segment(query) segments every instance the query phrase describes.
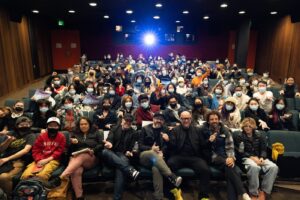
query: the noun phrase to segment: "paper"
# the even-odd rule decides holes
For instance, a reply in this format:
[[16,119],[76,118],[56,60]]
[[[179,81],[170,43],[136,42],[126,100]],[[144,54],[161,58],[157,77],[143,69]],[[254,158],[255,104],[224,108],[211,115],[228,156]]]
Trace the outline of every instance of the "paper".
[[142,121],[142,127],[146,126],[150,124],[153,124],[153,121]]

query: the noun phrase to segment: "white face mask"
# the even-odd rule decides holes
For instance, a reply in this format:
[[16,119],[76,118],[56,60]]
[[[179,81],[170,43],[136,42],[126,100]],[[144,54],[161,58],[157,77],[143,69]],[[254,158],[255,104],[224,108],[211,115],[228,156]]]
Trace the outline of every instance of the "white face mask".
[[184,87],[184,83],[182,82],[180,82],[179,85],[180,87]]

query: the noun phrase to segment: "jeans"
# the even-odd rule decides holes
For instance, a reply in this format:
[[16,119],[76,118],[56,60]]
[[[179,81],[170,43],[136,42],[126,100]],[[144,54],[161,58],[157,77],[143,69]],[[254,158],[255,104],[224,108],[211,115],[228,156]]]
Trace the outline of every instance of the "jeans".
[[199,198],[208,197],[209,186],[210,176],[210,170],[206,162],[206,161],[199,157],[193,156],[188,156],[190,157],[185,156],[181,156],[177,155],[179,156],[173,156],[169,158],[168,162],[167,162],[169,167],[170,165],[171,170],[175,172],[180,169],[185,167],[190,168],[194,170],[196,174],[200,179]]
[[163,179],[162,175],[166,177],[167,177],[173,174],[172,173],[170,169],[167,165],[163,158],[160,156],[155,152],[151,150],[147,150],[149,151],[145,151],[140,154],[140,163],[144,166],[150,168],[151,168],[153,176],[154,197],[157,199],[162,199],[164,195],[163,194]]
[[105,148],[102,152],[102,159],[110,165],[116,168],[115,174],[114,193],[114,200],[118,200],[122,199],[122,195],[124,190],[124,183],[126,182],[128,174],[133,167],[130,166],[129,161],[129,160],[123,153],[119,152],[114,152],[110,150],[106,149]]
[[268,194],[271,194],[272,188],[278,172],[278,166],[274,163],[271,161],[267,159],[265,160],[263,165],[261,166],[257,165],[254,161],[249,158],[245,158],[247,159],[243,159],[243,163],[247,172],[247,176],[249,184],[248,186],[249,192],[251,195],[258,196],[259,182],[259,176],[262,171],[263,175],[263,178],[261,186],[261,190]]

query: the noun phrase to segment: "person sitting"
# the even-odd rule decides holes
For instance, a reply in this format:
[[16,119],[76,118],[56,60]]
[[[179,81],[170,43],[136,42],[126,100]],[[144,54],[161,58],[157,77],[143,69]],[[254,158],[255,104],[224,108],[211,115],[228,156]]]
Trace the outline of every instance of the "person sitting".
[[11,196],[13,188],[13,178],[23,170],[29,160],[27,159],[31,156],[29,154],[31,150],[35,140],[35,136],[30,130],[32,124],[32,120],[25,116],[20,116],[16,121],[15,127],[14,131],[9,133],[5,136],[5,140],[0,144],[0,186],[9,197]]
[[66,92],[66,87],[64,85],[63,81],[62,81],[60,76],[58,75],[54,76],[53,77],[51,87],[52,87],[55,95],[59,95],[64,96],[64,95]]
[[166,150],[167,148],[167,144],[169,141],[169,133],[168,129],[164,124],[164,115],[160,112],[156,112],[153,117],[153,124],[150,124],[142,128],[141,133],[139,140],[140,162],[142,165],[151,169],[153,174],[154,199],[158,200],[163,199],[164,195],[163,191],[163,181],[162,176],[166,177],[175,187],[179,187],[181,183],[182,179],[181,177],[177,177],[170,169],[167,165],[164,158],[166,158],[167,154]]
[[211,91],[212,89],[210,85],[209,86],[209,82],[208,78],[204,78],[201,84],[200,85],[197,89],[198,96],[208,96],[208,95]]
[[167,99],[166,92],[163,86],[164,85],[159,85],[161,86],[156,87],[155,91],[151,93],[150,98],[150,103],[151,105],[155,105],[159,106],[161,110],[165,110],[167,103]]
[[230,132],[224,125],[221,121],[221,116],[219,112],[215,111],[210,111],[206,117],[206,121],[201,128],[200,134],[202,133],[210,150],[211,160],[212,165],[216,166],[218,169],[222,170],[225,174],[226,179],[227,183],[227,191],[231,191],[227,194],[229,199],[237,199],[236,196],[241,195],[243,200],[250,200],[250,198],[246,191],[244,187],[238,170],[239,170],[235,164],[236,159],[234,149],[234,142]]
[[[99,158],[102,153],[104,146],[103,144],[104,136],[94,128],[93,129],[92,123],[89,119],[85,117],[81,117],[77,123],[75,132],[71,137],[71,144],[69,148],[69,151],[72,155],[68,164],[66,168],[60,176],[50,182],[56,187],[60,185],[64,182],[68,183],[68,178],[71,177],[71,181],[73,189],[75,193],[76,200],[83,200],[82,177],[83,171],[86,169],[90,169],[99,164],[98,156]],[[76,153],[81,150],[87,150],[83,152],[78,154]]]
[[10,114],[9,113],[8,109],[4,107],[0,107],[0,135],[2,134],[6,134],[8,129],[8,119]]
[[224,124],[226,126],[231,129],[231,128],[235,129],[240,128],[240,122],[241,118],[240,111],[237,107],[235,98],[231,97],[228,97],[225,101],[221,111],[222,121]]
[[40,99],[42,100],[38,100],[37,102],[39,109],[39,110],[34,113],[32,117],[33,124],[32,127],[40,129],[46,129],[47,125],[47,120],[51,117],[57,116],[56,115],[56,113],[51,109],[50,102],[44,99]]
[[248,103],[248,105],[244,112],[245,116],[246,117],[250,117],[256,120],[256,124],[260,125],[258,127],[259,130],[268,130],[270,129],[267,123],[268,121],[268,117],[264,110],[260,108],[259,103],[259,101],[255,98],[251,98]]
[[166,125],[171,128],[176,127],[174,126],[180,125],[180,121],[179,113],[183,111],[185,108],[182,107],[178,102],[177,96],[171,95],[169,96],[168,97],[168,105],[163,114],[164,114],[165,120]]
[[62,102],[63,106],[61,109],[57,110],[57,117],[60,118],[61,124],[61,129],[64,130],[71,132],[73,131],[73,130],[76,126],[76,121],[83,115],[82,111],[78,109],[73,107],[73,105],[74,101],[72,97],[68,96],[67,96],[62,99]]
[[24,108],[25,106],[23,101],[17,100],[14,105],[12,109],[12,111],[10,116],[8,116],[8,120],[7,124],[8,130],[14,130],[15,124],[17,119],[22,116],[26,116],[29,117],[25,114],[25,110]]
[[109,98],[110,103],[111,107],[111,109],[118,110],[120,108],[121,104],[121,99],[119,95],[116,95],[115,87],[113,85],[109,85],[108,89],[108,93],[104,96],[105,99]]
[[242,111],[247,107],[247,103],[250,99],[250,97],[244,93],[243,94],[242,87],[238,85],[238,86],[235,87],[235,94],[234,92],[233,96],[236,100],[236,105],[239,110]]
[[282,95],[286,98],[291,98],[300,97],[300,94],[298,90],[298,86],[296,85],[293,77],[288,77],[285,82],[285,83],[282,88],[282,90],[280,90],[280,94]]
[[25,180],[34,177],[38,178],[42,181],[47,182],[53,172],[57,169],[60,164],[61,159],[66,147],[66,139],[63,133],[59,131],[61,124],[59,118],[55,117],[50,117],[47,122],[47,128],[46,132],[40,134],[37,138],[32,148],[32,156],[34,160],[31,164],[29,164],[23,173],[20,179]]
[[296,130],[296,129],[293,124],[292,119],[292,113],[289,113],[287,109],[287,103],[285,99],[283,98],[279,98],[274,101],[272,110],[269,114],[269,119],[268,123],[269,125],[271,130],[287,130],[292,131]]
[[191,125],[192,117],[191,113],[188,111],[184,111],[180,113],[181,124],[172,129],[170,135],[170,140],[167,149],[170,155],[170,156],[167,162],[168,165],[173,172],[185,167],[193,169],[196,174],[200,179],[199,192],[199,199],[204,200],[208,199],[209,186],[210,176],[210,170],[208,166],[207,162],[209,158],[209,151],[202,133],[199,128]]
[[99,129],[106,130],[110,130],[114,124],[115,125],[117,122],[117,118],[115,110],[111,109],[111,106],[110,99],[106,98],[104,98],[102,102],[102,103],[101,107],[97,109],[93,116],[93,124],[97,126]]
[[193,88],[196,88],[200,86],[204,78],[206,78],[208,75],[209,77],[210,71],[206,66],[205,71],[204,75],[201,68],[196,69],[196,76],[192,79],[191,83]]
[[200,97],[195,97],[195,98],[192,111],[192,124],[197,127],[199,127],[204,123],[206,119],[206,115],[210,110],[205,107],[203,103],[203,99]]
[[258,86],[258,92],[255,93],[254,92],[253,97],[259,100],[260,107],[267,113],[269,113],[270,112],[272,108],[273,98],[273,93],[271,91],[267,91],[267,83],[263,81],[259,81]]
[[117,115],[121,120],[125,114],[129,114],[133,116],[136,111],[136,110],[133,106],[133,100],[131,96],[124,96],[122,99],[122,104],[121,108],[117,111]]
[[74,87],[75,85],[76,94],[84,94],[84,93],[86,89],[84,85],[80,80],[80,77],[77,75],[75,75],[73,79]]
[[123,86],[121,78],[116,78],[115,84],[116,90],[116,94],[121,97],[125,94],[125,87]]
[[177,93],[181,95],[185,95],[187,91],[187,86],[185,84],[184,79],[183,77],[179,77],[178,80],[178,86],[176,88]]
[[[274,182],[277,176],[278,170],[278,166],[267,158],[267,150],[266,141],[265,137],[260,134],[256,131],[257,128],[255,120],[252,118],[246,118],[241,122],[242,133],[237,136],[236,140],[236,146],[239,153],[242,159],[243,165],[246,170],[248,181],[248,190],[253,199],[257,199],[259,196],[259,199],[265,200],[266,195],[270,195],[273,187]],[[262,175],[262,181],[260,184],[261,176]]]
[[133,120],[133,116],[126,114],[122,120],[121,124],[113,128],[108,135],[108,139],[104,141],[104,145],[105,149],[102,152],[102,158],[104,162],[116,168],[115,171],[114,194],[114,200],[118,200],[122,199],[123,189],[124,191],[124,185],[127,181],[127,177],[131,177],[134,181],[139,175],[139,171],[135,170],[130,164],[137,155],[138,149],[135,147],[137,143],[138,139],[138,135],[136,131],[131,127]]
[[138,99],[140,104],[140,105],[137,109],[134,116],[135,116],[137,127],[138,125],[138,129],[140,129],[142,125],[143,121],[152,121],[153,119],[153,115],[156,110],[155,110],[154,106],[149,104],[149,97],[145,94],[141,94]]

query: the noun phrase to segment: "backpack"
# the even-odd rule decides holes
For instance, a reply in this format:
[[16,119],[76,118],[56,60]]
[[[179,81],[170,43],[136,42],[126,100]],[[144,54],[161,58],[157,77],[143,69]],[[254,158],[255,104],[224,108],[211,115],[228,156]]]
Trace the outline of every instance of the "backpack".
[[13,195],[13,200],[25,200],[29,199],[36,200],[47,200],[47,191],[44,187],[41,181],[33,178],[32,179],[22,180],[18,183],[14,190]]

